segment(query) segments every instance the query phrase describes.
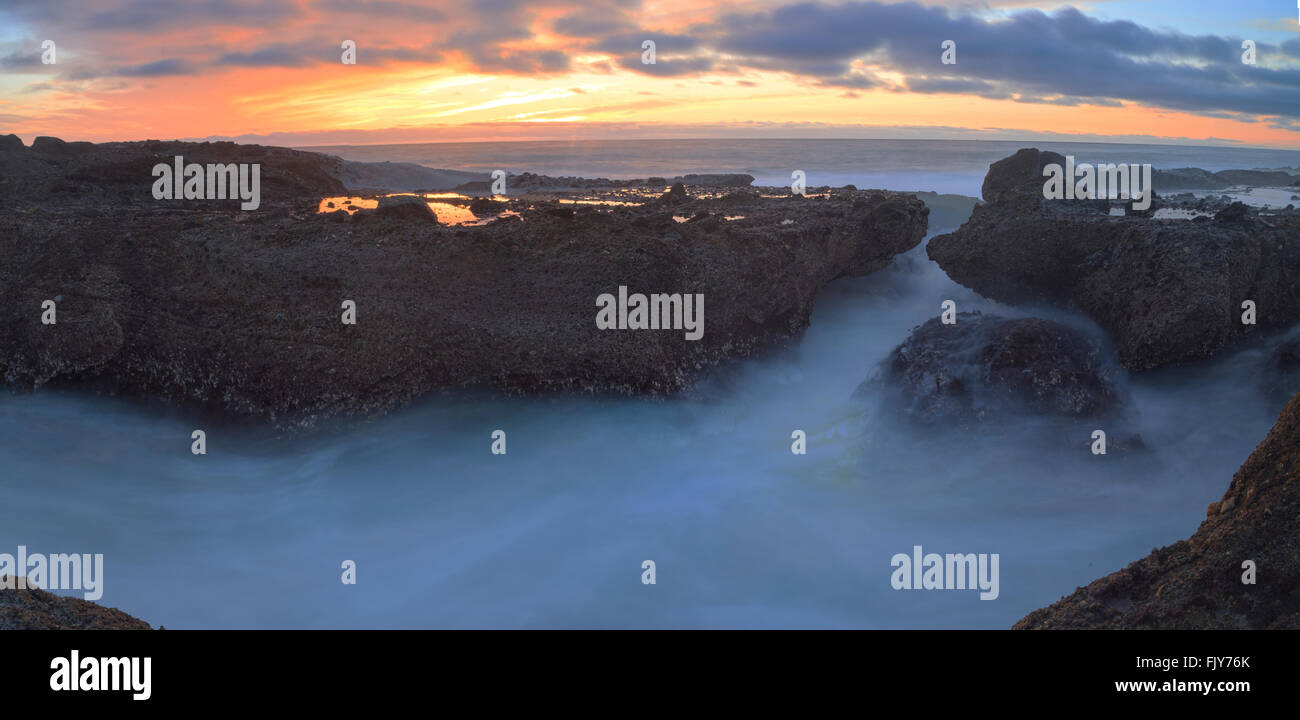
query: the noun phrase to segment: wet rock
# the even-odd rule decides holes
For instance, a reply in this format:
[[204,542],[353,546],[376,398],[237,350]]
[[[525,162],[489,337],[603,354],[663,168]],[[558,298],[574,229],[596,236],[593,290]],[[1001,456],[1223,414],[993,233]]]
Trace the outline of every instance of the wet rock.
[[504,203],[496,201],[488,197],[479,197],[471,201],[469,205],[469,210],[477,216],[482,215],[494,214],[503,210],[508,206]]
[[[953,280],[985,296],[1011,304],[1054,304],[1082,309],[1114,338],[1121,363],[1134,371],[1211,357],[1231,344],[1300,322],[1300,294],[1294,293],[1294,279],[1300,271],[1300,215],[1279,214],[1264,218],[1234,209],[1219,218],[1196,221],[1107,216],[1084,204],[1041,200],[1041,179],[1032,175],[1051,154],[1024,150],[993,165],[985,182],[987,203],[977,207],[959,230],[932,238],[926,250]],[[1241,303],[1249,298],[1261,309],[1257,326],[1241,324]]]
[[673,184],[667,192],[660,196],[659,201],[666,204],[677,204],[689,201],[690,197],[687,193],[683,183],[679,182]]
[[918,328],[887,358],[881,382],[900,393],[905,412],[921,422],[983,420],[1018,413],[1075,417],[1099,416],[1117,407],[1118,401],[1094,342],[1077,330],[1040,318],[1010,319],[977,313],[959,313],[955,325],[945,325],[936,317]]
[[363,210],[360,214],[361,219],[366,220],[370,214],[386,217],[399,218],[407,218],[429,222],[437,222],[437,217],[423,197],[416,195],[392,195],[379,197],[377,208],[372,211]]
[[[1123,569],[1095,581],[1050,606],[1032,612],[1013,626],[1017,629],[1300,629],[1300,482],[1300,393],[1286,405],[1273,429],[1239,469],[1222,498],[1208,506],[1205,520],[1190,538],[1159,549]],[[1255,584],[1243,583],[1243,562],[1249,560],[1256,566]]]

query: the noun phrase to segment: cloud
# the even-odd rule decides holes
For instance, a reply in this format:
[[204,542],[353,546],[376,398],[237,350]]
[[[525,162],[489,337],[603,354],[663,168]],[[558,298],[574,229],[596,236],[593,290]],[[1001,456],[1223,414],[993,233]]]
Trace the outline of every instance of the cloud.
[[[730,14],[695,32],[712,39],[709,46],[743,66],[773,69],[817,77],[823,85],[856,87],[861,75],[850,67],[854,60],[902,75],[909,92],[960,93],[1001,99],[1018,94],[1032,101],[1111,104],[1126,101],[1192,112],[1223,111],[1246,114],[1300,117],[1300,70],[1241,63],[1240,39],[1209,35],[1197,36],[1147,28],[1130,21],[1098,19],[1068,7],[1050,14],[1035,10],[983,17],[915,3],[850,2],[837,5],[802,2],[760,13]],[[1260,43],[1260,56],[1300,56],[1300,41],[1290,40],[1278,47]],[[940,63],[940,43],[949,38],[957,43],[957,65]]]
[[[648,13],[641,0],[484,0],[433,5],[411,0],[7,0],[0,9],[0,21],[27,35],[70,39],[59,48],[58,78],[64,81],[108,77],[141,78],[223,72],[235,68],[296,68],[338,63],[342,38],[358,41],[358,63],[453,63],[465,72],[525,76],[622,70],[662,78],[780,72],[814,87],[971,96],[1063,105],[1132,103],[1216,117],[1300,119],[1300,37],[1277,44],[1258,43],[1258,65],[1243,65],[1239,37],[1196,35],[1092,16],[1069,6],[1047,13],[1014,0],[930,4],[866,0],[745,4],[762,10],[729,11],[727,4],[703,5],[674,22],[653,27],[664,8]],[[38,72],[39,54],[25,47],[0,55],[0,68]],[[957,43],[957,65],[940,64],[940,42],[951,39]],[[656,64],[641,63],[642,41],[656,41]]]

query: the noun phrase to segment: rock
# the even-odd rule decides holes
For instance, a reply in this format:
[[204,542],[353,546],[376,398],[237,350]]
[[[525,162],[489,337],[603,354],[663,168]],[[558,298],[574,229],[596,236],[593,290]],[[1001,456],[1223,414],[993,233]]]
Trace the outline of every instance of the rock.
[[16,589],[18,584],[25,584],[24,579],[15,579],[8,576],[0,576],[0,631],[7,630],[150,630],[150,625],[116,609],[106,608],[95,603],[77,598],[60,596],[42,590],[30,588]]
[[482,215],[493,214],[501,211],[508,207],[505,203],[499,202],[487,197],[479,197],[471,201],[469,205],[469,210],[476,215]]
[[65,154],[68,145],[62,139],[48,136],[38,136],[34,140],[30,148],[33,152],[54,155]]
[[1043,199],[1044,174],[1042,169],[1049,164],[1056,163],[1064,167],[1066,161],[1064,157],[1053,152],[1028,148],[1020,150],[1013,155],[993,163],[990,167],[982,186],[982,197],[987,203],[1003,202],[1024,198]]
[[[986,195],[995,201],[978,206],[959,230],[932,238],[926,250],[953,280],[985,296],[1011,304],[1053,304],[1079,308],[1114,338],[1122,365],[1137,371],[1212,357],[1230,344],[1265,332],[1282,330],[1300,320],[1300,294],[1294,293],[1294,279],[1300,271],[1300,215],[1278,214],[1263,218],[1234,209],[1219,218],[1193,222],[1128,216],[1111,217],[1079,203],[1029,200],[1031,168],[1042,164],[1042,156],[1023,151],[994,165],[986,182]],[[1261,309],[1257,326],[1241,324],[1241,303],[1249,298]]]
[[24,144],[20,138],[14,134],[8,134],[10,135],[0,136],[0,152],[5,152],[20,151],[26,149]]
[[1184,189],[1223,189],[1232,185],[1226,180],[1215,176],[1215,174],[1199,168],[1179,168],[1166,170],[1153,169],[1152,182],[1155,191],[1162,192]]
[[1026,413],[1071,417],[1097,416],[1115,408],[1119,401],[1100,362],[1098,347],[1084,333],[1051,321],[1035,318],[1010,319],[977,313],[959,313],[956,325],[945,325],[937,317],[920,326],[886,359],[882,381],[901,392],[906,413],[922,422],[993,419],[1007,414]]
[[423,197],[416,195],[388,195],[379,198],[377,207],[372,211],[363,211],[359,214],[364,221],[371,215],[390,217],[410,218],[416,220],[437,222],[437,217]]
[[676,204],[689,201],[690,197],[686,191],[683,183],[677,182],[672,185],[669,190],[661,195],[659,199],[662,202],[668,204]]
[[1214,219],[1219,222],[1231,222],[1245,219],[1249,214],[1249,207],[1237,200],[1215,214]]
[[1290,186],[1297,178],[1288,173],[1279,171],[1244,170],[1224,170],[1216,172],[1214,176],[1232,186],[1277,187]]
[[[914,196],[899,193],[861,192],[809,202],[755,196],[744,207],[745,221],[714,223],[715,217],[737,214],[715,197],[694,197],[682,186],[674,196],[711,216],[696,223],[675,223],[678,206],[616,206],[577,213],[542,197],[511,202],[519,218],[480,226],[448,226],[433,222],[423,198],[381,199],[382,207],[346,218],[340,213],[317,214],[321,198],[344,194],[333,158],[277,148],[195,143],[102,144],[78,161],[25,163],[30,150],[0,155],[10,185],[36,185],[80,173],[91,191],[47,201],[33,196],[42,212],[0,214],[0,363],[7,381],[19,387],[74,384],[127,396],[144,396],[295,429],[337,415],[370,417],[442,388],[486,387],[508,392],[578,391],[657,394],[679,392],[715,365],[789,342],[806,328],[819,290],[836,278],[879,271],[925,236],[928,209]],[[173,152],[198,161],[265,158],[262,208],[241,214],[224,203],[139,201],[133,190],[149,193],[151,164]],[[704,338],[691,342],[682,330],[598,330],[595,299],[622,286],[641,293],[703,293],[706,297]],[[56,327],[40,324],[40,302],[63,293]],[[357,301],[357,324],[340,323],[340,302]],[[279,177],[278,192],[268,193],[265,179]],[[79,212],[89,205],[100,214],[90,219]]]
[[152,168],[159,163],[171,163],[178,154],[187,163],[243,163],[260,165],[261,205],[292,204],[316,210],[322,197],[346,195],[347,189],[338,178],[341,162],[338,158],[284,148],[237,144],[228,142],[206,143],[148,141],[123,143],[66,143],[56,138],[37,138],[31,147],[0,153],[0,176],[23,180],[0,185],[0,199],[54,209],[75,205],[101,205],[116,207],[133,203],[139,206],[163,203],[173,208],[191,209],[199,205],[239,212],[238,200],[188,201],[155,201],[152,196],[153,179]]
[[1276,187],[1292,186],[1296,181],[1295,177],[1287,172],[1237,169],[1211,172],[1198,168],[1180,168],[1168,170],[1154,169],[1152,179],[1155,190],[1161,192],[1184,189],[1222,189],[1235,186]]
[[[1286,405],[1273,429],[1236,473],[1222,499],[1209,505],[1205,520],[1191,537],[1155,551],[1123,569],[1095,581],[1046,608],[1032,612],[1013,626],[1017,629],[1296,629],[1300,628],[1300,484],[1300,393]],[[1249,560],[1256,564],[1255,584],[1243,584],[1243,562]]]

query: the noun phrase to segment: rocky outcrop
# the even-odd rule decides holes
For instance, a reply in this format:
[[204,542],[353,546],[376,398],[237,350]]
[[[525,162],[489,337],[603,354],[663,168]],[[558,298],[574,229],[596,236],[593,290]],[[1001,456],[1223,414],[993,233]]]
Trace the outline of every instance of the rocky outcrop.
[[177,154],[187,163],[247,163],[260,165],[260,193],[263,204],[314,206],[321,196],[344,194],[347,189],[339,178],[341,161],[332,157],[284,148],[219,142],[192,143],[164,141],[95,144],[40,137],[29,147],[0,143],[0,197],[8,207],[31,205],[58,210],[62,208],[119,207],[129,203],[141,209],[192,209],[196,203],[213,208],[231,208],[232,200],[186,201],[154,200],[152,168],[159,163],[171,164]]
[[[679,203],[596,208],[531,197],[505,203],[512,212],[480,226],[443,225],[416,201],[389,199],[381,209],[317,214],[318,192],[338,189],[327,158],[273,148],[232,148],[235,157],[285,158],[292,168],[263,167],[263,174],[296,179],[312,192],[266,197],[260,210],[241,213],[236,204],[105,202],[127,184],[148,194],[152,157],[133,144],[122,149],[122,170],[87,194],[84,204],[67,195],[35,206],[18,201],[0,222],[0,372],[9,383],[32,388],[56,382],[201,405],[228,415],[266,418],[281,426],[304,426],[326,416],[379,413],[435,389],[479,386],[514,392],[551,391],[666,393],[686,388],[710,366],[791,340],[806,327],[819,289],[837,277],[872,273],[922,240],[927,209],[911,194],[842,190],[820,198],[755,196],[738,211],[717,197],[687,191]],[[630,293],[703,294],[704,337],[688,341],[685,330],[603,330],[596,328],[597,298],[624,285]],[[201,161],[213,147],[170,143],[156,149]],[[65,166],[87,173],[114,166],[113,152],[95,145],[94,164]],[[54,299],[58,323],[42,324],[42,303]],[[345,299],[356,303],[356,324],[341,322]],[[35,182],[53,183],[41,170]]]
[[1097,416],[1117,407],[1118,398],[1101,363],[1097,345],[1079,330],[1038,318],[1011,319],[976,313],[959,313],[954,325],[945,325],[937,317],[916,328],[906,342],[894,350],[884,364],[881,380],[886,387],[899,391],[906,413],[921,422],[987,420],[1013,413],[1026,413],[1073,417]]
[[1295,184],[1300,178],[1283,171],[1257,170],[1228,170],[1211,172],[1198,168],[1180,168],[1168,170],[1153,170],[1153,184],[1157,192],[1200,189],[1221,189],[1237,186],[1272,187],[1287,187]]
[[[986,203],[975,208],[969,220],[957,232],[933,237],[926,250],[951,278],[985,296],[1012,304],[1044,303],[1075,307],[1087,314],[1114,338],[1122,365],[1137,371],[1210,357],[1232,343],[1289,327],[1300,319],[1300,298],[1295,280],[1300,270],[1300,213],[1261,216],[1243,207],[1226,209],[1213,219],[1177,220],[1108,215],[1104,201],[1045,201],[1042,194],[1044,164],[1061,161],[1058,155],[1028,149],[993,164],[983,186]],[[1256,303],[1257,325],[1242,324],[1243,301]]]
[[26,587],[21,578],[16,583],[12,577],[0,577],[0,630],[150,630],[150,625],[119,610],[105,607],[79,598],[58,596],[42,590]]
[[[1050,606],[1031,613],[1014,626],[1018,629],[1071,629],[1086,628],[1227,629],[1300,628],[1300,395],[1296,395],[1287,405],[1272,430],[1235,475],[1222,499],[1209,505],[1206,519],[1190,538],[1160,549],[1119,571],[1091,583]],[[1246,561],[1254,564],[1253,584],[1243,583]]]

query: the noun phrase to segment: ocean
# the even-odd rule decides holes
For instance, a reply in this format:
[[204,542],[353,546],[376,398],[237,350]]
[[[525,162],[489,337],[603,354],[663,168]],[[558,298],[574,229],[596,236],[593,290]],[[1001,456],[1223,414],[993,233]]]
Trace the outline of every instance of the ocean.
[[483,172],[486,180],[494,169],[550,175],[623,179],[698,173],[747,173],[754,176],[756,185],[789,186],[793,169],[805,170],[808,186],[853,184],[860,188],[939,192],[979,197],[981,184],[990,164],[1026,146],[1074,155],[1079,162],[1150,163],[1156,170],[1195,166],[1207,170],[1300,167],[1300,151],[1227,147],[1085,143],[948,140],[695,140],[463,143],[438,143],[301,148],[337,155],[348,160],[410,162],[440,169]]

